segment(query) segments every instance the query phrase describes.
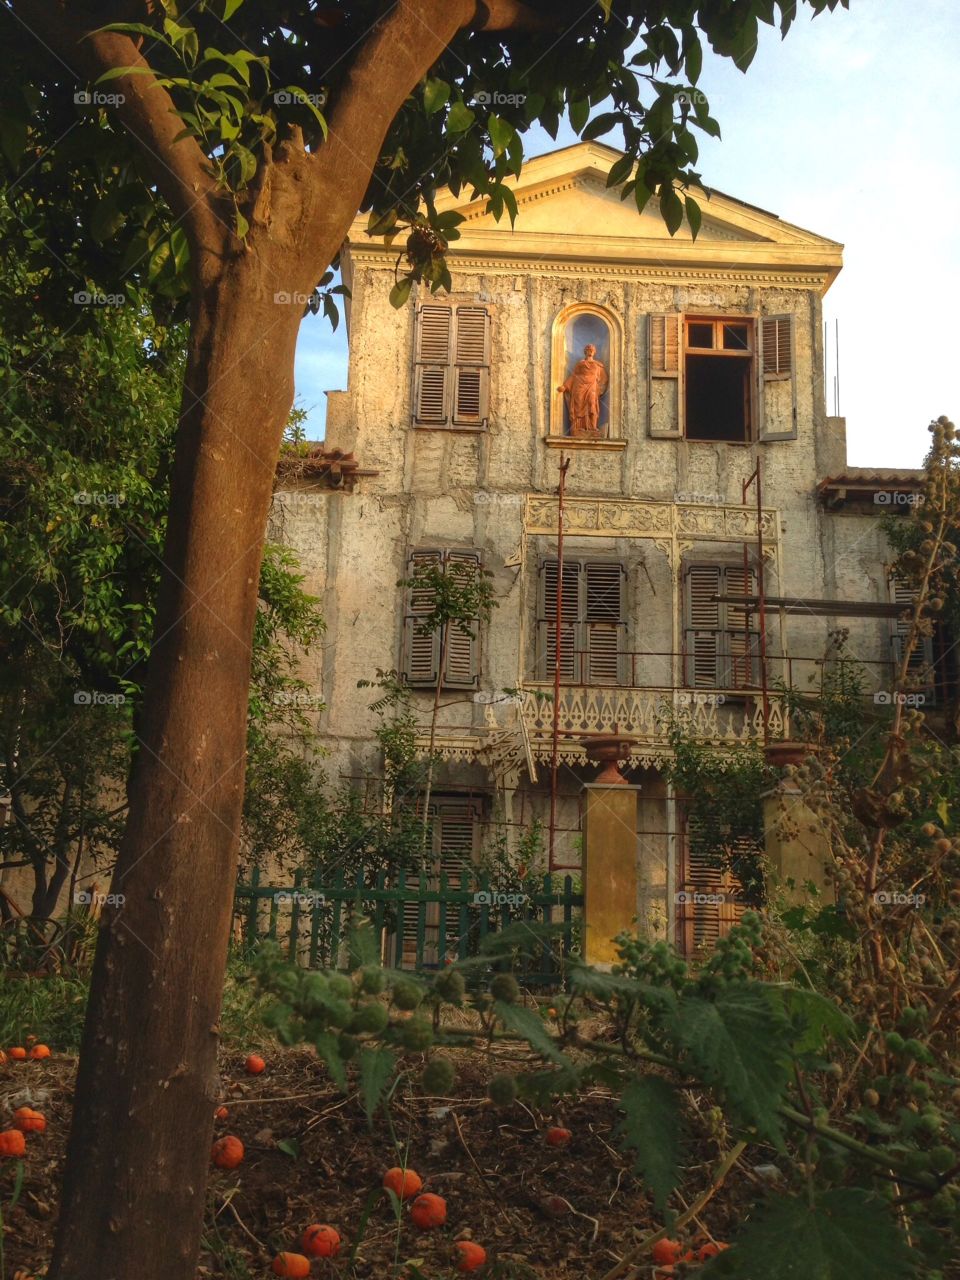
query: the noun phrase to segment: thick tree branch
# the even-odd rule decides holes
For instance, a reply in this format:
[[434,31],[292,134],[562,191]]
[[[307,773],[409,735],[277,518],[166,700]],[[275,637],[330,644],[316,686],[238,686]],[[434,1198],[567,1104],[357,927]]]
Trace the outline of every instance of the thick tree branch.
[[563,25],[556,16],[548,16],[537,13],[520,0],[478,0],[475,6],[476,12],[472,21],[467,24],[473,29],[488,31],[512,30],[517,31],[541,31],[561,29]]
[[[216,187],[203,152],[194,137],[180,137],[183,127],[170,96],[152,74],[137,73],[111,80],[108,91],[123,98],[110,110],[138,143],[151,176],[178,221],[182,223],[195,252],[220,254],[227,232],[215,213]],[[113,67],[150,68],[132,39],[123,33],[100,31],[90,20],[68,17],[58,0],[13,0],[14,10],[25,26],[81,79],[93,82]]]

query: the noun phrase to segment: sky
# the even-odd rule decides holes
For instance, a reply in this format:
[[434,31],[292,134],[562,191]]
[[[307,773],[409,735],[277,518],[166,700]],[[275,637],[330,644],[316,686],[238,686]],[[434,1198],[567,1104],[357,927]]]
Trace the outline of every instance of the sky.
[[[745,76],[725,60],[706,55],[700,84],[723,131],[719,141],[701,134],[698,168],[706,185],[778,214],[785,220],[844,244],[844,268],[823,302],[829,335],[828,411],[832,413],[839,327],[839,409],[847,419],[848,463],[855,466],[914,467],[921,465],[928,441],[927,424],[938,415],[960,416],[960,363],[952,314],[960,292],[960,157],[955,122],[960,116],[960,3],[949,0],[850,0],[850,8],[813,19],[803,10],[785,42],[774,28],[762,27],[758,53]],[[324,318],[309,316],[301,328],[296,367],[297,399],[309,413],[308,438],[322,439],[326,391],[346,387],[347,349],[343,324],[334,336]],[[540,129],[524,135],[526,155],[535,155],[577,141],[567,126],[554,142]],[[616,146],[616,133],[599,140]]]

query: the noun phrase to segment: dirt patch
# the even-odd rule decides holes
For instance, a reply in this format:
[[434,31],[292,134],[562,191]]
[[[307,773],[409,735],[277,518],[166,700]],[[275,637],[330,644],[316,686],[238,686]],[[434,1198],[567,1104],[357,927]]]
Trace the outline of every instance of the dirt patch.
[[[215,1135],[236,1134],[247,1149],[243,1165],[232,1172],[212,1170],[199,1277],[233,1280],[267,1276],[275,1252],[298,1249],[301,1232],[311,1223],[330,1223],[344,1240],[337,1262],[315,1261],[313,1274],[344,1279],[404,1275],[404,1263],[415,1259],[423,1276],[433,1280],[454,1278],[453,1245],[457,1239],[473,1239],[487,1248],[491,1271],[502,1277],[544,1276],[556,1280],[597,1280],[648,1232],[662,1225],[616,1142],[617,1111],[611,1096],[599,1088],[548,1113],[518,1105],[497,1110],[484,1098],[485,1079],[511,1063],[463,1062],[453,1098],[431,1098],[396,1093],[386,1116],[381,1112],[370,1129],[357,1094],[340,1095],[310,1051],[273,1050],[261,1077],[243,1075],[243,1055],[232,1051],[222,1059],[223,1099],[230,1117],[215,1124]],[[0,1086],[0,1118],[5,1126],[14,1107],[32,1105],[48,1116],[48,1132],[30,1137],[19,1203],[8,1211],[17,1161],[7,1160],[0,1167],[0,1195],[4,1209],[6,1276],[43,1276],[50,1256],[71,1106],[75,1058],[5,1067]],[[445,1197],[449,1215],[443,1229],[418,1232],[405,1212],[399,1222],[380,1186],[386,1167],[405,1162],[422,1176],[425,1189]],[[757,1194],[750,1172],[738,1167],[698,1219],[698,1237],[728,1240],[746,1202]],[[691,1200],[707,1187],[718,1156],[717,1144],[705,1139],[692,1155],[683,1191]],[[546,1145],[545,1129],[559,1123],[574,1133],[570,1145],[559,1150]]]

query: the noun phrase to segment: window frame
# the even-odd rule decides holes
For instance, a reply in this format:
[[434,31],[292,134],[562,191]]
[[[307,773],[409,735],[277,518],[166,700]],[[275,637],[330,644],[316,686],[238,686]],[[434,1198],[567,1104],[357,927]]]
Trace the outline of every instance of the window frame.
[[[455,431],[468,433],[485,431],[489,428],[490,410],[492,351],[492,315],[490,305],[472,298],[455,297],[440,302],[429,299],[418,301],[414,315],[411,421],[415,429]],[[427,312],[448,314],[445,359],[424,354],[426,331],[424,317]],[[484,316],[479,336],[480,350],[476,349],[477,334],[470,335],[475,349],[470,353],[461,350],[461,313],[474,313]],[[461,413],[460,382],[465,372],[476,372],[478,413],[474,415]],[[422,411],[428,377],[435,377],[442,375],[440,416],[429,416]],[[481,358],[468,359],[468,353]]]
[[[565,558],[563,568],[562,626],[564,637],[573,639],[572,650],[565,645],[561,656],[561,683],[574,685],[617,687],[622,685],[628,633],[627,567],[622,560],[591,557]],[[553,567],[556,582],[557,557],[543,556],[538,567],[534,668],[541,680],[553,679],[554,663],[550,632],[556,625],[555,608],[549,609],[549,595],[556,599],[555,586],[548,586],[548,570]],[[616,620],[590,615],[591,570],[618,571],[619,616]],[[576,607],[571,609],[568,585],[571,578],[576,583]],[[603,638],[615,633],[616,641],[613,651],[603,645]]]
[[[647,434],[654,439],[686,440],[691,444],[732,444],[737,446],[797,440],[798,436],[797,317],[795,313],[738,312],[698,308],[687,311],[650,312],[647,318]],[[751,370],[748,378],[750,430],[743,440],[701,440],[687,435],[687,355],[715,358],[730,357],[751,360]],[[748,323],[751,327],[751,350],[689,347],[687,326],[691,323]],[[775,391],[778,385],[787,384],[788,408],[781,403],[784,393]],[[672,397],[664,392],[671,382],[676,387]],[[774,393],[780,410],[779,418],[774,413]]]
[[[691,577],[698,570],[709,569],[718,573],[717,595],[733,594],[726,586],[727,575],[731,573],[743,574],[743,562],[697,558],[684,561],[682,570],[681,611],[681,652],[683,689],[703,689],[720,690],[734,694],[752,694],[760,688],[760,637],[759,616],[756,610],[748,615],[751,624],[748,628],[729,626],[729,611],[738,606],[717,601],[718,625],[714,627],[693,625]],[[698,684],[696,666],[698,655],[695,647],[691,647],[690,640],[692,636],[710,634],[717,637],[713,657],[716,682]],[[738,664],[746,665],[748,661],[752,678],[750,682],[734,683]],[[733,635],[748,636],[747,649],[736,652],[730,642]],[[749,583],[755,593],[757,580],[756,565],[748,565]]]

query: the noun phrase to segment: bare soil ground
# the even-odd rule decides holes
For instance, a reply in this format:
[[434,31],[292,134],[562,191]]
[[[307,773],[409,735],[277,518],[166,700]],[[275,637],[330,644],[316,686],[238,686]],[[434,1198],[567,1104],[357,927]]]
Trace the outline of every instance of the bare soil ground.
[[[271,1259],[279,1250],[299,1250],[299,1236],[310,1223],[331,1223],[342,1236],[342,1251],[336,1261],[314,1261],[312,1275],[343,1280],[414,1275],[406,1264],[413,1260],[425,1280],[453,1280],[455,1240],[472,1239],[486,1247],[489,1263],[482,1276],[560,1280],[599,1280],[661,1221],[614,1139],[617,1115],[613,1099],[600,1088],[547,1114],[518,1105],[498,1111],[485,1099],[484,1081],[506,1064],[465,1062],[452,1098],[394,1097],[388,1119],[380,1112],[370,1129],[356,1093],[340,1095],[310,1051],[264,1050],[268,1069],[257,1078],[243,1074],[243,1053],[225,1052],[221,1066],[226,1120],[216,1122],[215,1135],[236,1134],[246,1147],[244,1163],[235,1171],[212,1170],[198,1280],[246,1280],[269,1276]],[[76,1059],[54,1057],[45,1062],[10,1063],[0,1069],[0,1128],[6,1128],[14,1108],[27,1104],[45,1113],[47,1133],[30,1136],[19,1202],[9,1209],[19,1162],[0,1160],[0,1207],[3,1213],[4,1259],[0,1280],[43,1276],[50,1256],[71,1106]],[[427,1190],[444,1196],[449,1210],[444,1228],[418,1232],[405,1212],[399,1222],[380,1184],[385,1169],[403,1162],[419,1172]],[[747,1202],[756,1198],[755,1175],[738,1165],[692,1226],[687,1240],[729,1240]],[[718,1156],[717,1144],[705,1138],[692,1153],[683,1193],[692,1200],[707,1187]],[[561,1124],[574,1132],[570,1145],[560,1150],[547,1146],[543,1135],[550,1124]],[[655,1274],[651,1261],[635,1274],[646,1279]]]

